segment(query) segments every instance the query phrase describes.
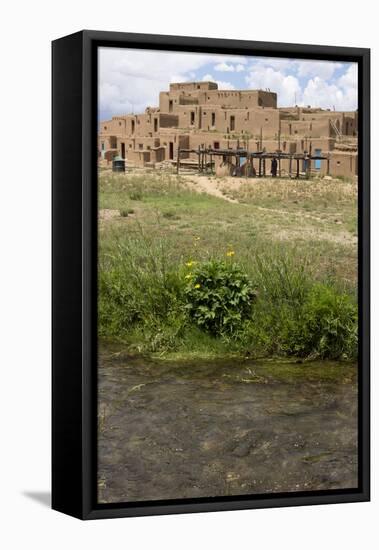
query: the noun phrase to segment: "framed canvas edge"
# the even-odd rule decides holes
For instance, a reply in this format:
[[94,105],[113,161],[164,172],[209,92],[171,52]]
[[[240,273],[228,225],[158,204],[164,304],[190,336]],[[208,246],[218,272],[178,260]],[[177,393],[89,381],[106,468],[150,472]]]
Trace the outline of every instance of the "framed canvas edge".
[[[80,494],[73,496],[73,505],[57,505],[53,494],[53,508],[81,519],[94,519],[153,515],[235,510],[369,501],[370,497],[370,340],[369,332],[370,326],[370,202],[370,50],[365,48],[353,48],[216,39],[92,31],[82,31],[71,36],[80,37],[82,62],[81,160],[80,165],[75,165],[75,176],[80,186],[82,197],[81,206],[82,232],[73,238],[80,239],[82,246],[82,260],[79,272],[76,266],[70,266],[76,273],[82,292],[81,328],[82,344],[75,373],[71,372],[73,385],[81,388],[80,412],[77,420],[80,427],[81,441],[80,453],[75,449],[76,462],[81,474]],[[226,53],[250,52],[261,55],[302,57],[320,59],[345,59],[359,62],[359,172],[360,176],[359,209],[359,278],[360,314],[359,331],[360,361],[359,382],[361,396],[359,412],[361,428],[359,432],[360,444],[359,468],[360,472],[360,488],[341,491],[311,492],[305,495],[296,494],[244,497],[199,499],[195,502],[188,499],[177,501],[129,503],[106,505],[96,504],[96,490],[93,482],[96,475],[96,402],[94,398],[96,350],[94,344],[96,337],[96,285],[93,278],[97,254],[96,230],[97,194],[97,174],[95,168],[97,106],[94,77],[96,64],[95,53],[99,46],[118,46],[144,49],[165,49],[194,51],[215,50]],[[66,479],[71,472],[58,473],[53,461],[53,475]],[[58,421],[58,429],[66,422],[64,418]],[[52,43],[63,42],[72,37],[66,37]],[[60,283],[69,291],[66,280]],[[53,307],[53,321],[57,313]]]

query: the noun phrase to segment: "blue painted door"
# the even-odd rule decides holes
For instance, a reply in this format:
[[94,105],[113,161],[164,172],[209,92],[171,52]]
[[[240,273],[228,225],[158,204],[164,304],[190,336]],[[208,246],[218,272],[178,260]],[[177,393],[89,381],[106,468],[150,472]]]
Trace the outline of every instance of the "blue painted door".
[[[318,159],[314,161],[314,166],[316,170],[320,170],[321,168],[321,161],[322,160]],[[314,156],[321,156],[321,149],[315,149],[314,154]]]

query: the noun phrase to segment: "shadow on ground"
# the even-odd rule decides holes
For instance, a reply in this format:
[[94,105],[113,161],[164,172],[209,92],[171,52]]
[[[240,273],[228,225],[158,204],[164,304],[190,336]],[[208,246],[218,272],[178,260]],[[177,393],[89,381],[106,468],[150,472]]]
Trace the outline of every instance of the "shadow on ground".
[[41,505],[46,507],[50,507],[51,505],[51,493],[46,491],[25,491],[21,494],[26,497],[36,502]]

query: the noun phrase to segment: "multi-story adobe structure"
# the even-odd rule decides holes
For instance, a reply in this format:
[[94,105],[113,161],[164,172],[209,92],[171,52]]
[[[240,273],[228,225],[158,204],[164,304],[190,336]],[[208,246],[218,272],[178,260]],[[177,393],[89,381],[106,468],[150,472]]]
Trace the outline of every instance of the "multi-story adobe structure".
[[[313,159],[310,171],[337,176],[356,176],[358,167],[357,149],[358,112],[338,112],[319,108],[303,107],[277,108],[277,93],[261,90],[219,90],[216,82],[171,83],[168,91],[162,91],[159,96],[159,107],[147,107],[143,114],[128,114],[114,117],[110,120],[101,122],[98,140],[99,156],[109,160],[117,154],[126,159],[128,164],[139,166],[153,166],[163,161],[173,161],[177,159],[178,147],[182,150],[205,148],[225,150],[236,150],[247,147],[251,151],[281,152],[292,154],[309,154],[328,157],[328,162]],[[188,162],[194,154],[187,152]],[[286,167],[284,162],[281,167],[285,175]]]

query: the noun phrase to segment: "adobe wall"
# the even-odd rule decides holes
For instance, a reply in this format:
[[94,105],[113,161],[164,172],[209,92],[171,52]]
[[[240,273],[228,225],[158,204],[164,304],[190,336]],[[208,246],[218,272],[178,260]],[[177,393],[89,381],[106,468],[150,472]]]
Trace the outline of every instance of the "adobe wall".
[[100,122],[100,128],[99,133],[105,135],[116,135],[122,134],[126,132],[125,117],[114,117],[110,120]]
[[204,81],[196,82],[173,83],[170,83],[169,87],[170,91],[182,91],[203,90],[218,90],[218,84],[212,81]]
[[273,136],[278,134],[279,128],[279,115],[278,110],[269,108],[265,109],[258,108],[232,109],[223,109],[216,105],[209,105],[209,107],[201,106],[179,106],[176,110],[178,117],[178,127],[184,129],[192,129],[208,131],[214,131],[228,134],[233,132],[260,135],[262,129],[263,136]]
[[[276,152],[280,148],[284,153],[301,154],[305,151],[323,155],[332,154],[329,164],[330,173],[343,176],[355,174],[357,170],[356,155],[354,148],[358,127],[358,112],[341,112],[298,106],[277,109],[277,93],[265,90],[219,90],[215,82],[171,83],[168,90],[159,94],[159,107],[147,107],[144,113],[115,116],[110,120],[101,122],[98,138],[99,156],[113,155],[115,151],[137,165],[149,162],[161,162],[165,160],[176,160],[178,148],[195,149],[202,147],[218,149],[232,149],[245,148],[247,143],[250,151]],[[326,174],[326,161],[320,161],[313,168]],[[183,153],[182,158],[190,156],[196,159],[198,155]],[[282,160],[282,168],[287,161]]]
[[336,134],[332,130],[330,123],[329,118],[322,118],[318,120],[314,119],[307,121],[300,120],[298,121],[281,120],[281,134],[289,136],[304,135],[311,137],[319,137],[324,136],[329,137]]
[[351,153],[345,152],[334,151],[330,153],[329,173],[335,176],[350,177],[358,175],[358,156],[356,152]]
[[189,89],[173,88],[168,92],[161,92],[159,96],[159,107],[162,112],[176,112],[176,108],[180,105],[217,105],[224,108],[243,108],[256,107],[277,108],[277,95],[276,93],[259,90],[225,90],[211,89],[207,90],[189,87]]

